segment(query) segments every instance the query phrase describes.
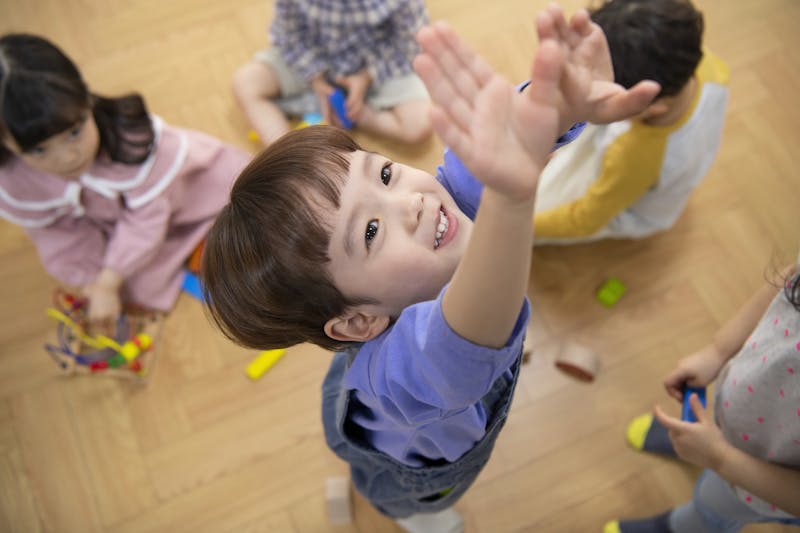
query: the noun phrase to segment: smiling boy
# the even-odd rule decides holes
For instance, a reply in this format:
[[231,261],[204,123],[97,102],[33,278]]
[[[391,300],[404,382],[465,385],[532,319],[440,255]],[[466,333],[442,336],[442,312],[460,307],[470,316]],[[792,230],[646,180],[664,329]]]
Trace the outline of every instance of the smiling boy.
[[532,244],[530,225],[538,179],[559,131],[564,131],[580,117],[603,121],[642,110],[658,90],[657,84],[646,82],[628,91],[610,82],[611,63],[602,33],[581,10],[568,25],[558,7],[551,7],[536,20],[541,42],[534,64],[531,84],[521,93],[495,73],[443,24],[421,30],[417,37],[424,51],[414,62],[435,103],[431,121],[450,150],[435,176],[362,149],[342,131],[322,126],[289,133],[260,154],[241,175],[206,244],[204,275],[213,317],[229,337],[246,346],[266,348],[309,342],[337,351],[323,385],[323,422],[329,447],[350,465],[354,486],[380,511],[393,518],[407,531],[461,531],[462,519],[450,508],[480,473],[504,424],[514,389],[530,307],[526,299]]

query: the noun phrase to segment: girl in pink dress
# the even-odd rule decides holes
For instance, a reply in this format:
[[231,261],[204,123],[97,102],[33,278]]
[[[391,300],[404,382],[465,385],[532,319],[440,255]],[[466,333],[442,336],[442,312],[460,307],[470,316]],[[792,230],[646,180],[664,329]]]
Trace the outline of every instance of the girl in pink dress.
[[249,155],[199,132],[176,128],[149,114],[141,96],[135,93],[112,99],[91,93],[74,63],[58,48],[43,38],[24,34],[11,34],[0,37],[0,217],[24,228],[34,243],[46,270],[63,284],[78,290],[89,299],[88,319],[95,324],[112,324],[125,301],[157,310],[169,311],[180,292],[184,263],[206,234],[220,208],[227,203],[230,186],[249,160]]

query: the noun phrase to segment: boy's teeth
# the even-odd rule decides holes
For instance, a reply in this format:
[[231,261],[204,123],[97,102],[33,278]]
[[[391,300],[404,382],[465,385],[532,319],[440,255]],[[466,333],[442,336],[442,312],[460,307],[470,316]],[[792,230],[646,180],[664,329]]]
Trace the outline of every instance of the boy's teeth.
[[446,216],[443,211],[440,210],[440,218],[435,235],[434,248],[438,248],[440,244],[441,239],[448,229],[449,223]]

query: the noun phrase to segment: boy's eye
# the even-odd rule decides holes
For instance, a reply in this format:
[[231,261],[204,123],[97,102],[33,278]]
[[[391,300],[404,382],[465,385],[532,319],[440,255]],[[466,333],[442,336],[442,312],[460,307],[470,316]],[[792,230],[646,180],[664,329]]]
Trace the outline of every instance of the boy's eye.
[[70,136],[74,138],[79,136],[82,130],[82,126],[76,126],[78,127],[74,127],[70,132]]
[[391,162],[387,162],[381,169],[381,180],[383,184],[388,186],[389,182],[390,182],[392,177]]
[[43,146],[38,146],[33,148],[27,152],[35,156],[39,156],[44,155],[44,154],[46,150]]
[[368,222],[365,233],[365,242],[368,249],[371,245],[371,243],[376,236],[379,228],[378,220],[374,219]]

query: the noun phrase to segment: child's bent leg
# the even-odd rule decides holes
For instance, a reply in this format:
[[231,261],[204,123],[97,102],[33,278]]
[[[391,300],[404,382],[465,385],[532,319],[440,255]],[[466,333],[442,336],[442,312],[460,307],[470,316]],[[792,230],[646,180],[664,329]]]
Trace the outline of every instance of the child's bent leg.
[[711,470],[705,470],[696,483],[692,500],[666,513],[645,519],[613,521],[606,524],[603,533],[679,533],[683,532],[702,533],[710,532],[735,533],[747,524],[760,521],[764,518],[740,501],[726,482]]
[[688,531],[716,531],[728,533],[738,532],[745,525],[763,520],[763,516],[757,513],[740,500],[733,491],[729,484],[712,470],[704,470],[694,488],[693,500],[673,510],[669,519],[670,528],[675,532]]
[[262,143],[266,146],[290,130],[290,125],[280,108],[270,100],[280,95],[280,88],[277,75],[271,66],[258,61],[251,61],[238,69],[234,75],[233,82],[233,91],[248,120],[259,136]]
[[421,143],[427,140],[432,135],[432,128],[429,116],[430,102],[426,100],[418,100],[401,103],[390,109],[377,110],[369,106],[365,106],[357,119],[357,127],[371,133],[377,134],[409,144]]
[[419,513],[406,518],[395,520],[405,531],[411,533],[462,533],[464,525],[462,517],[456,510],[450,508],[434,513]]

